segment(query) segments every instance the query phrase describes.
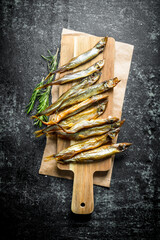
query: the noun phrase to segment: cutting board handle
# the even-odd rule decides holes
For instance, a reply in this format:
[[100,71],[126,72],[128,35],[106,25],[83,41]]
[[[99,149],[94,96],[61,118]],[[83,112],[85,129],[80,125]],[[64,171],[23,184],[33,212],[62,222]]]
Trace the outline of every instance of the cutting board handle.
[[83,164],[79,164],[77,171],[74,165],[74,174],[73,187],[72,200],[71,209],[73,213],[78,214],[89,214],[93,212],[94,208],[94,204],[93,185],[93,173],[89,167],[88,168]]

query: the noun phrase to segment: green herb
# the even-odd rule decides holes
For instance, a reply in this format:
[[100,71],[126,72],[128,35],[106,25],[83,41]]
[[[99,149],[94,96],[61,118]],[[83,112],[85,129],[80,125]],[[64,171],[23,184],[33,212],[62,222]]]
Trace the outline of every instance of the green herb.
[[[37,107],[37,113],[38,113],[46,109],[49,105],[49,100],[51,89],[51,87],[50,86],[45,89],[36,89],[39,87],[43,85],[44,83],[44,77],[41,82],[37,84],[37,85],[34,89],[28,105],[26,110],[28,115],[31,111],[32,111],[37,99],[39,102],[39,103]],[[49,72],[53,72],[57,67],[57,58],[59,49],[57,49],[57,51],[55,55],[52,55],[50,51],[48,49],[49,56],[45,57],[42,55],[41,57],[45,60],[47,61],[48,67]],[[35,118],[34,123],[35,125],[39,125],[39,127],[42,127],[42,123],[40,120],[36,119]],[[48,117],[44,115],[39,117],[41,120],[46,121],[48,120]],[[53,80],[54,76],[53,74],[48,80],[47,84],[48,83],[49,83]]]
[[33,109],[35,104],[35,103],[39,94],[40,94],[40,90],[38,89],[37,88],[43,85],[44,79],[44,77],[41,82],[37,84],[37,85],[34,89],[28,105],[27,104],[27,109],[26,110],[28,115]]

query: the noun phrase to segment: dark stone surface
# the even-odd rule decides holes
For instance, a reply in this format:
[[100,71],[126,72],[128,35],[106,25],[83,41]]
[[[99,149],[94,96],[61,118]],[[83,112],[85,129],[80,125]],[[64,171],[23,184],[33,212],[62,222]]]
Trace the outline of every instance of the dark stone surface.
[[[2,159],[0,166],[1,170],[1,193],[0,198],[1,214],[3,235],[2,239],[68,239],[155,239],[159,238],[159,199],[158,195],[159,171],[159,163],[158,158],[159,148],[158,134],[160,109],[158,103],[158,92],[160,76],[159,59],[159,40],[160,31],[159,27],[160,5],[158,0],[134,1],[125,0],[121,1],[86,0],[82,1],[68,0],[41,0],[37,1],[1,0],[0,22],[1,30],[0,46],[1,52],[1,86],[2,98],[1,103],[2,111],[1,118],[2,128],[1,135],[2,151],[1,155]],[[70,208],[72,192],[72,181],[39,175],[38,172],[45,143],[45,138],[35,139],[32,133],[36,130],[31,121],[25,113],[25,108],[28,103],[32,90],[42,77],[47,72],[45,64],[39,54],[46,54],[47,48],[54,52],[60,45],[61,32],[63,27],[101,36],[109,35],[120,41],[133,44],[135,48],[124,102],[123,115],[126,121],[119,136],[119,142],[127,141],[133,142],[133,146],[125,152],[117,156],[114,167],[112,181],[110,189],[94,186],[95,210],[91,216],[76,216],[72,214]]]

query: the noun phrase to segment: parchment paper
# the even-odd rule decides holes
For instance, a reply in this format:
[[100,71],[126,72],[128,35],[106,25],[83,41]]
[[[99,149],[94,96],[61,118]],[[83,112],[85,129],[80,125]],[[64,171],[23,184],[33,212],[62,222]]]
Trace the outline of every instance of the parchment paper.
[[[124,43],[115,41],[115,63],[114,76],[119,78],[122,81],[114,88],[113,105],[113,115],[121,119],[122,110],[125,93],[131,62],[133,51],[134,46]],[[70,171],[66,171],[58,169],[55,161],[44,162],[45,157],[56,153],[57,145],[56,135],[52,137],[47,137],[46,140],[46,144],[39,172],[39,174],[47,175],[64,178],[71,179],[73,179],[73,173]],[[114,161],[112,161],[112,165],[111,169],[107,172],[98,172],[94,174],[94,184],[106,187],[110,187],[112,173],[113,165]],[[67,29],[63,29],[62,32],[62,36],[66,34],[69,35],[73,35],[77,36],[84,35],[89,36],[89,34],[88,34]],[[53,86],[52,89],[52,102],[54,102],[58,97],[58,86]]]

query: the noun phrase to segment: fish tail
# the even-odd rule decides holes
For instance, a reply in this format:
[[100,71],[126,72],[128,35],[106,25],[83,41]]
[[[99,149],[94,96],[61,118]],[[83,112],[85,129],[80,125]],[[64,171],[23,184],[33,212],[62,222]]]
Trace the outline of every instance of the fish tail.
[[44,114],[38,113],[37,114],[30,117],[32,119],[34,119],[43,115]]
[[54,160],[55,156],[54,154],[46,157],[45,156],[44,162],[48,162],[49,161]]
[[29,118],[34,119],[37,117],[39,117],[43,115],[49,116],[54,113],[54,111],[50,111],[48,112],[45,110],[41,112],[34,115]]
[[31,117],[31,119],[35,118],[42,122],[44,125],[53,125],[57,123],[53,121],[52,120],[48,122],[46,122],[42,120],[38,117],[35,115]]
[[39,90],[43,88],[48,88],[46,87],[54,85],[54,82],[50,82],[52,83],[45,84],[35,89],[38,90]]
[[49,78],[54,74],[58,72],[59,69],[58,69],[54,71],[49,73],[45,79],[44,78],[45,81]]
[[56,73],[59,73],[57,72],[61,73],[66,71],[67,70],[66,65],[65,65],[61,67],[52,72],[49,73],[45,79],[46,80]]
[[43,129],[39,130],[34,132],[34,133],[36,137],[39,137],[45,134],[43,131]]
[[51,132],[47,133],[46,132],[46,137],[54,136],[52,135],[55,134],[55,132],[51,133]]

